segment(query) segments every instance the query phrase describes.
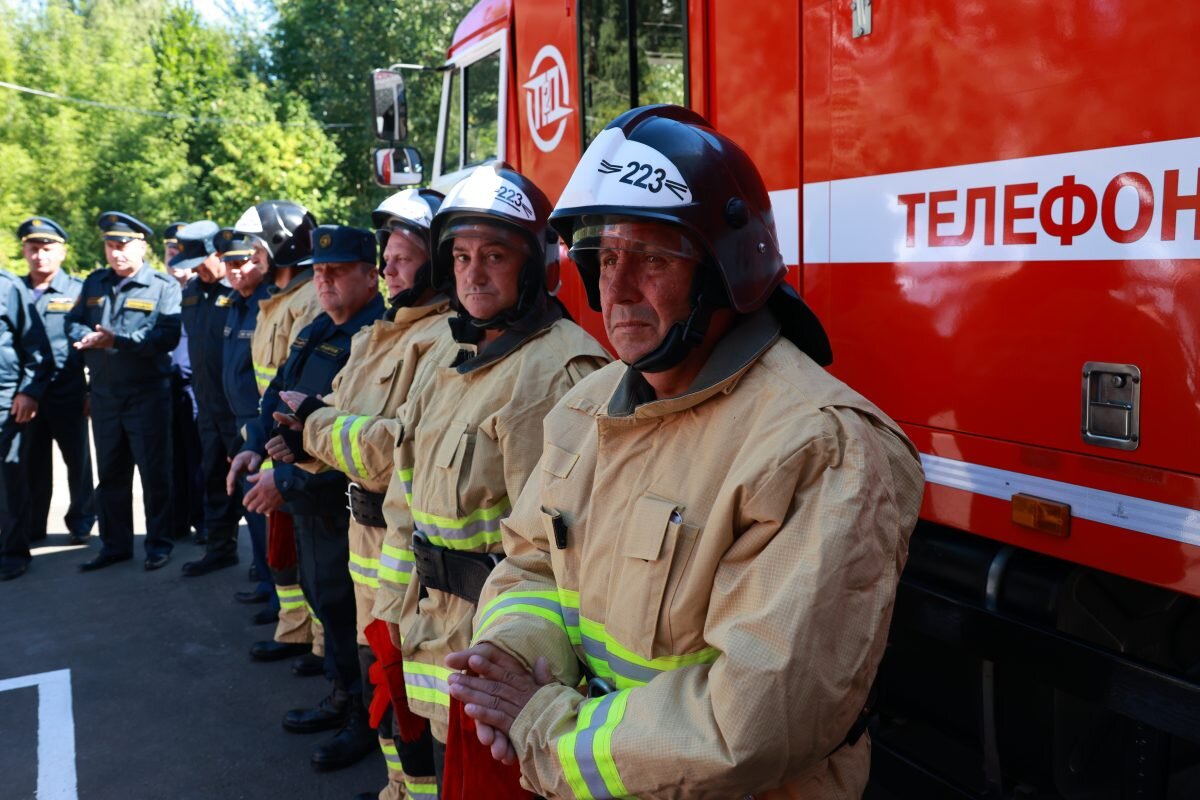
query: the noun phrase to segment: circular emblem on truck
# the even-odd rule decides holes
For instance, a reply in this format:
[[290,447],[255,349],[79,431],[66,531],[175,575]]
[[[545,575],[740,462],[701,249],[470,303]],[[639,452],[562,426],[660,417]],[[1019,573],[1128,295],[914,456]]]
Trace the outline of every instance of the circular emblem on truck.
[[524,83],[527,121],[533,142],[543,152],[553,151],[559,144],[565,132],[568,116],[575,110],[571,107],[569,80],[565,62],[560,51],[554,45],[546,45],[539,50],[532,63],[528,81]]

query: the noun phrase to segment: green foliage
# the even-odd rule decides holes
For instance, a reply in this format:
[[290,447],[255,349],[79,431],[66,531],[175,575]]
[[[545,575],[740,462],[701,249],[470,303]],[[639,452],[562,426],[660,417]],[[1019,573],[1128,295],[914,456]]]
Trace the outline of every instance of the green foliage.
[[280,196],[307,204],[319,218],[344,215],[349,205],[332,180],[343,157],[336,145],[313,118],[307,102],[255,73],[252,39],[244,30],[217,30],[202,23],[190,6],[137,0],[92,0],[86,4],[55,0],[29,5],[0,0],[5,25],[0,28],[0,80],[112,106],[200,119],[168,118],[0,90],[0,261],[0,265],[22,274],[26,270],[15,235],[16,225],[27,216],[40,213],[60,221],[71,235],[67,269],[84,273],[104,260],[95,220],[100,211],[114,209],[134,214],[159,231],[172,221],[209,218],[227,226],[256,201]]
[[[389,192],[374,185],[369,151],[375,146],[383,146],[371,134],[369,77],[371,70],[400,62],[437,66],[443,62],[455,28],[474,4],[474,0],[275,0],[277,20],[268,36],[271,68],[283,87],[304,97],[322,122],[355,124],[349,127],[331,131],[344,158],[329,189],[349,201],[349,221],[365,224],[369,213]],[[427,176],[433,164],[442,78],[441,73],[405,71],[409,126],[408,144],[419,149],[425,159]]]

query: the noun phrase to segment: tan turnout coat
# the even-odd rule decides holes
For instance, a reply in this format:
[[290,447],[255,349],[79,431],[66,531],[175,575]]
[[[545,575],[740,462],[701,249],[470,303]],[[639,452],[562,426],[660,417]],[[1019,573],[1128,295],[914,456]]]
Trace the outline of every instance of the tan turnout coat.
[[[570,388],[609,360],[604,351],[585,331],[564,318],[533,333],[501,340],[460,369],[450,365],[458,351],[442,357],[429,386],[405,406],[405,434],[393,457],[398,472],[389,487],[388,514],[394,515],[396,505],[408,505],[408,516],[390,516],[383,555],[411,559],[411,538],[416,529],[438,546],[474,552],[502,553],[500,523],[535,467],[541,450],[543,417]],[[445,741],[449,702],[445,655],[468,646],[475,606],[464,599],[430,588],[424,597],[415,574],[407,586],[382,583],[376,611],[399,623],[409,706],[430,720],[435,738]],[[398,606],[384,596],[404,590]]]
[[[783,339],[767,311],[744,317],[717,347],[687,394],[637,405],[635,373],[616,362],[575,386],[547,417],[541,463],[503,527],[507,558],[491,574],[475,620],[476,640],[492,642],[530,664],[544,654],[563,683],[540,689],[515,722],[510,734],[529,787],[548,798],[789,798],[847,800],[861,796],[869,768],[869,740],[838,748],[862,708],[883,652],[896,589],[922,495],[923,479],[916,452],[894,422]],[[616,689],[592,701],[580,695],[581,662]]]

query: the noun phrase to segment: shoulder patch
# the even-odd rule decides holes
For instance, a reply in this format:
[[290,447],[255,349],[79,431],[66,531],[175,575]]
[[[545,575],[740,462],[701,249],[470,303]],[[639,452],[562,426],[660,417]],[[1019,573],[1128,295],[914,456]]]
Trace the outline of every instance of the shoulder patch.
[[227,325],[223,327],[222,337],[229,337],[233,330],[231,326]]
[[125,301],[124,307],[127,309],[150,312],[154,310],[155,306],[155,302],[149,299],[131,298]]
[[254,329],[246,329],[238,331],[238,339],[252,339],[254,335]]
[[215,305],[219,308],[225,308],[230,306],[232,302],[227,295],[223,295],[217,298]]
[[307,343],[307,338],[299,337],[291,344],[291,349],[295,350],[299,350],[304,348]]

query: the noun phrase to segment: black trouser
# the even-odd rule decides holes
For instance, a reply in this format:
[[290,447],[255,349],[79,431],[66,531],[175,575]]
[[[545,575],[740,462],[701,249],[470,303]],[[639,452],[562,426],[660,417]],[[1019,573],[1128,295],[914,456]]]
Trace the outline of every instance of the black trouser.
[[35,541],[45,537],[53,487],[53,445],[57,444],[66,468],[70,503],[64,518],[67,532],[73,535],[88,535],[96,521],[93,474],[88,435],[88,421],[83,412],[83,403],[81,395],[76,403],[43,402],[35,419],[27,425],[22,460],[26,467],[31,506],[30,537]]
[[170,432],[173,444],[173,457],[170,462],[170,472],[174,502],[172,507],[170,534],[173,538],[180,539],[187,537],[193,527],[199,532],[205,531],[204,486],[204,476],[202,464],[202,447],[191,394],[181,378],[173,376],[171,386],[171,403],[173,410]]
[[331,502],[329,515],[295,513],[293,517],[299,564],[299,578],[305,597],[324,627],[326,675],[352,694],[361,694],[363,690],[358,655],[355,601],[352,581],[349,573],[348,514],[344,509]]
[[26,426],[16,424],[8,414],[8,409],[0,409],[0,485],[0,563],[28,563],[32,558],[29,547],[30,541],[30,508],[27,479],[20,459]]
[[226,490],[226,479],[229,468],[229,459],[237,453],[233,448],[238,441],[233,417],[223,418],[207,413],[202,408],[197,421],[201,451],[201,470],[203,481],[204,526],[207,537],[207,553],[224,554],[236,553],[238,528],[243,513],[241,491],[230,497]]
[[132,480],[135,464],[141,479],[147,527],[144,546],[146,554],[169,553],[173,546],[170,540],[172,495],[170,469],[172,456],[170,395],[165,382],[162,387],[149,387],[131,397],[116,397],[94,394],[92,398],[93,435],[96,447],[98,476],[97,501],[102,553],[121,556],[133,554]]

